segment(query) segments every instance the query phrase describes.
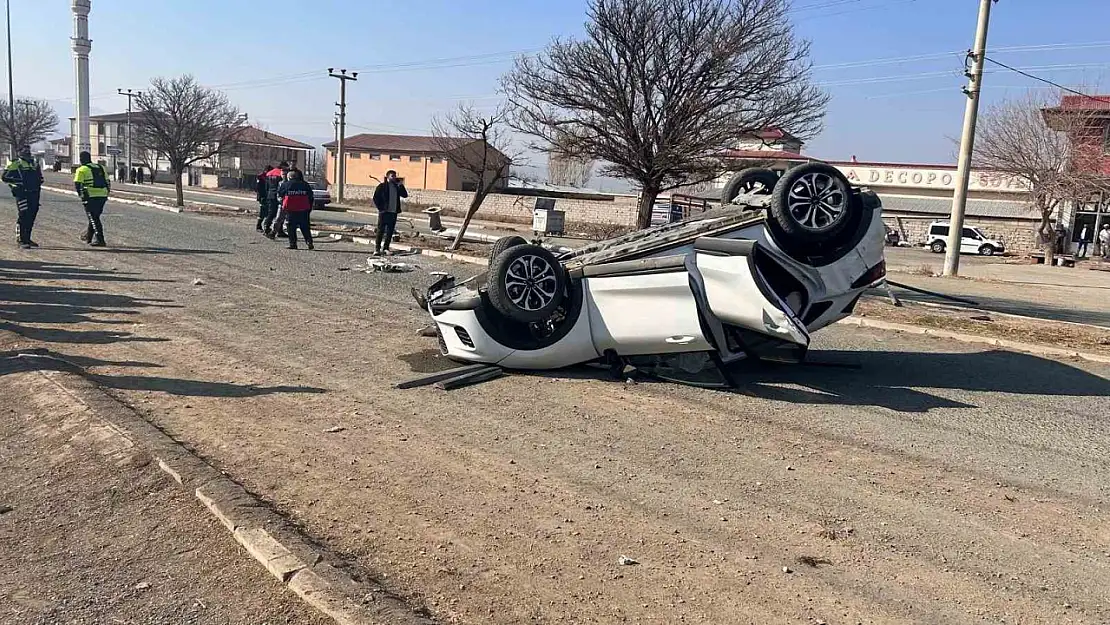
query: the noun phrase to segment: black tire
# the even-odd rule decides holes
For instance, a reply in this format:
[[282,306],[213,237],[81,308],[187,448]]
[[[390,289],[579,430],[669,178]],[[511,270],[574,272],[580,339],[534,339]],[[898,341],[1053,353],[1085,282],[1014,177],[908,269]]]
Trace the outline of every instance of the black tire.
[[979,248],[979,254],[983,256],[994,256],[995,250],[992,246],[988,245],[984,245]]
[[942,241],[938,240],[933,242],[930,246],[931,252],[939,254],[944,253],[946,249],[946,244]]
[[487,288],[487,297],[494,308],[506,317],[514,321],[526,323],[541,321],[551,316],[566,297],[566,270],[551,252],[540,246],[529,244],[511,246],[497,256],[490,264]]
[[528,241],[522,237],[515,235],[498,238],[491,248],[488,259],[492,263],[494,259],[507,249],[519,245],[528,244]]
[[846,232],[858,213],[863,210],[846,177],[835,167],[822,163],[808,163],[788,170],[779,180],[774,189],[770,210],[771,216],[786,235],[800,242],[826,242],[834,244],[851,233]]
[[769,169],[761,168],[748,168],[738,172],[731,177],[722,190],[721,201],[723,205],[729,204],[742,193],[756,192],[760,194],[770,194],[778,181],[778,174]]

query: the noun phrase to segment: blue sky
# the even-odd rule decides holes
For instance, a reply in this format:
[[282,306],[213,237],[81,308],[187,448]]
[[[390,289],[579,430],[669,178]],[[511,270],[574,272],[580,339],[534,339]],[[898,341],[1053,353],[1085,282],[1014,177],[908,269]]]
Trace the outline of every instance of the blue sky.
[[[482,106],[495,104],[498,77],[509,67],[512,54],[540,49],[554,36],[574,36],[582,30],[586,0],[427,0],[417,3],[370,0],[269,0],[265,3],[230,0],[154,1],[92,0],[90,35],[93,40],[91,83],[94,112],[124,111],[127,99],[114,95],[116,88],[142,88],[152,77],[192,73],[204,84],[220,87],[254,120],[278,134],[329,139],[338,86],[323,70],[330,66],[361,70],[359,82],[349,84],[349,134],[368,132],[420,133],[433,114],[467,98]],[[962,51],[971,46],[978,2],[974,0],[796,0],[793,14],[799,35],[811,40],[816,79],[833,94],[824,132],[807,145],[806,152],[822,158],[935,163],[952,162],[963,111]],[[1068,85],[1110,86],[1110,0],[1002,0],[994,6],[989,43],[998,59]],[[73,88],[70,3],[63,0],[12,0],[16,94],[58,100],[62,116],[71,115]],[[985,103],[1022,95],[1037,83],[1013,74],[990,73],[986,79]]]

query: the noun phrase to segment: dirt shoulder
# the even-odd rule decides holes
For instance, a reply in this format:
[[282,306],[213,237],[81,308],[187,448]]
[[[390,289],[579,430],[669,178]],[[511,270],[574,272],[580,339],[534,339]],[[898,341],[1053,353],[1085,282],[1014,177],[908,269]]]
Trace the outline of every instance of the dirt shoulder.
[[887,300],[879,297],[869,297],[861,300],[854,312],[857,316],[929,328],[940,329],[980,336],[1099,354],[1110,355],[1110,329],[1044,320],[1023,319],[986,312],[946,309],[904,301],[902,307],[896,307]]
[[242,551],[223,528],[151,463],[151,459],[40,373],[6,370],[0,361],[0,392],[5,404],[0,413],[0,510],[11,509],[0,516],[0,622],[11,625],[57,623],[112,623],[324,625],[331,622],[303,604]]

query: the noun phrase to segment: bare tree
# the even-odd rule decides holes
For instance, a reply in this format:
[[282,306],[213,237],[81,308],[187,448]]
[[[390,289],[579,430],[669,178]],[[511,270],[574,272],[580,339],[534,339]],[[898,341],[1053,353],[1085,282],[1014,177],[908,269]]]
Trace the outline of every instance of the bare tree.
[[1040,94],[1032,93],[1021,99],[1004,101],[989,108],[979,119],[973,157],[974,165],[1020,181],[1027,187],[1029,201],[1040,217],[1037,232],[1049,263],[1057,250],[1051,221],[1063,202],[1084,199],[1097,192],[1110,190],[1107,178],[1099,172],[1102,155],[1102,128],[1097,118],[1105,116],[1109,107],[1096,101],[1084,102],[1082,96],[1051,99]]
[[548,181],[552,184],[564,186],[581,187],[585,186],[593,176],[594,161],[590,159],[565,155],[557,152],[549,152],[547,169],[548,173]]
[[769,127],[782,128],[803,139],[819,132],[829,97],[810,82],[809,43],[795,38],[788,14],[788,0],[591,0],[583,40],[555,40],[542,54],[518,59],[513,70],[501,80],[512,107],[511,127],[534,138],[532,148],[594,159],[604,163],[601,174],[633,180],[640,185],[639,227],[649,226],[655,198],[664,191],[717,178],[723,167],[719,155],[750,134]]
[[156,78],[136,101],[143,115],[143,121],[139,128],[140,143],[166,158],[175,181],[178,207],[184,205],[181,175],[189,165],[222,153],[233,147],[236,135],[244,128],[245,118],[223,93],[203,87],[190,75],[170,79]]
[[5,106],[0,107],[0,137],[3,143],[14,145],[17,149],[23,146],[32,144],[45,139],[57,130],[59,119],[52,106],[45,100],[21,99],[15,101],[14,123],[9,107]]
[[436,149],[445,159],[463,172],[469,185],[473,185],[474,193],[459,231],[449,249],[457,249],[473,217],[489,194],[506,183],[512,167],[522,164],[520,153],[510,154],[510,136],[505,124],[506,108],[500,107],[491,113],[484,113],[469,105],[461,104],[457,109],[434,118],[432,124],[432,134]]

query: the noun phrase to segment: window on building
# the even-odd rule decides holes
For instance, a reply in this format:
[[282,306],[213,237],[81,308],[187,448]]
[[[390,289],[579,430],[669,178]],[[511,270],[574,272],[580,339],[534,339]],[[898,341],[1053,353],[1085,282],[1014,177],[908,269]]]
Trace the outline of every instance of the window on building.
[[399,155],[389,155],[389,160],[394,162],[398,162],[402,160],[402,157]]
[[356,152],[349,154],[349,158],[354,159],[361,159],[361,153]]
[[443,162],[443,157],[434,156],[433,157],[429,157],[428,161],[433,164],[439,164]]
[[417,155],[414,155],[409,157],[410,162],[420,162],[422,161],[422,157]]
[[105,154],[106,151],[104,142],[99,142],[98,145],[98,149],[97,153],[100,154]]
[[105,127],[103,122],[98,122],[97,125],[97,134],[100,135],[104,135],[105,133]]
[[370,159],[373,160],[381,160],[381,154],[372,154],[374,153],[370,154]]

